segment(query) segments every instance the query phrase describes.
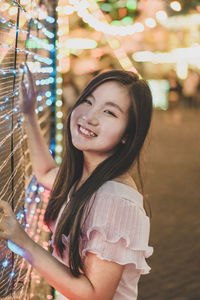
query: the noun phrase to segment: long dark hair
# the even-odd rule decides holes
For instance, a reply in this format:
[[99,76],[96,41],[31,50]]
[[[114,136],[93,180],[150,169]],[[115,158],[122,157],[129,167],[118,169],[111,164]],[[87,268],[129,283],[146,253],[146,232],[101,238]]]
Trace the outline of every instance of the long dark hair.
[[68,116],[66,127],[67,134],[65,134],[66,138],[63,159],[61,164],[51,193],[50,198],[45,214],[44,222],[48,224],[56,219],[61,208],[66,201],[72,186],[77,184],[81,178],[83,169],[83,152],[73,147],[70,130],[70,124],[71,114],[74,109],[99,86],[103,83],[109,81],[114,81],[118,82],[128,89],[131,100],[131,105],[129,111],[128,123],[125,133],[127,138],[124,144],[120,142],[116,147],[112,155],[99,164],[93,172],[77,191],[74,190],[64,210],[56,228],[55,239],[55,247],[62,258],[65,247],[62,241],[62,234],[70,235],[69,252],[69,266],[72,274],[76,277],[85,273],[84,265],[80,253],[79,246],[82,233],[81,228],[83,214],[87,207],[90,199],[95,193],[106,181],[111,180],[121,175],[130,169],[135,163],[140,161],[140,153],[149,129],[152,115],[152,98],[150,90],[145,80],[141,79],[135,73],[128,71],[114,70],[102,73],[98,75],[90,81],[73,107]]

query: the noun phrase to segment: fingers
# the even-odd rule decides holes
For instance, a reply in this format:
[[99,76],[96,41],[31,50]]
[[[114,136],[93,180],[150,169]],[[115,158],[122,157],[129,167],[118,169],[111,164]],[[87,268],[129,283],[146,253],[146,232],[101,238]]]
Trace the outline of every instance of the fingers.
[[23,97],[24,98],[26,99],[28,97],[27,92],[27,90],[24,82],[22,80],[21,84],[21,88]]
[[25,72],[27,75],[28,80],[30,88],[33,90],[34,90],[34,83],[32,75],[29,69],[27,64],[25,62],[25,67],[24,68]]
[[23,70],[27,76],[28,80],[28,82],[30,89],[34,90],[34,82],[33,77],[28,67],[27,63],[23,63],[19,66],[22,70],[23,68]]

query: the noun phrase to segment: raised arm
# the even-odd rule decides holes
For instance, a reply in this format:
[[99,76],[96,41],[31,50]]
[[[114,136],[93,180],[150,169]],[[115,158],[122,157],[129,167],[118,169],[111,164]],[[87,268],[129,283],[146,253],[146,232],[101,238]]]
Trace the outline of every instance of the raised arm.
[[24,82],[21,83],[22,97],[21,108],[24,116],[24,120],[25,128],[28,138],[28,142],[31,160],[33,171],[36,176],[38,181],[47,188],[51,189],[58,171],[58,167],[56,163],[50,153],[47,145],[42,135],[35,110],[36,99],[36,95],[33,78],[31,73],[25,64],[24,70],[27,76],[28,80],[28,88],[26,88]]

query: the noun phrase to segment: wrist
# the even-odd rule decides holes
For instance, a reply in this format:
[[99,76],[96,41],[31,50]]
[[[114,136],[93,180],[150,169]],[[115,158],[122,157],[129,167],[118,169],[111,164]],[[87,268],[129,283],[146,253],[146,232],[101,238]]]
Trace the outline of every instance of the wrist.
[[35,112],[27,114],[23,114],[24,120],[25,122],[29,122],[29,123],[33,121],[36,121],[37,120],[37,116]]
[[28,236],[28,237],[24,250],[23,248],[24,255],[23,253],[23,258],[25,258],[32,266],[33,264],[33,259],[34,255],[33,255],[35,250],[33,249],[35,249],[35,245],[36,245],[35,241],[33,240]]

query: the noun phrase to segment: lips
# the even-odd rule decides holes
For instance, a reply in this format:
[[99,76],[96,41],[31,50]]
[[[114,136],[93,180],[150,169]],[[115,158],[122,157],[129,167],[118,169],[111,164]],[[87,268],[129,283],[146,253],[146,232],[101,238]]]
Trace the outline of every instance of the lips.
[[85,136],[90,137],[96,137],[97,136],[96,133],[95,133],[91,130],[87,128],[82,126],[82,124],[81,126],[79,123],[78,128],[79,133]]

